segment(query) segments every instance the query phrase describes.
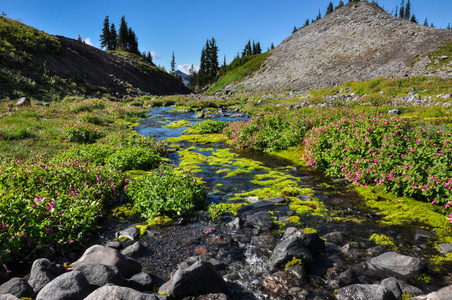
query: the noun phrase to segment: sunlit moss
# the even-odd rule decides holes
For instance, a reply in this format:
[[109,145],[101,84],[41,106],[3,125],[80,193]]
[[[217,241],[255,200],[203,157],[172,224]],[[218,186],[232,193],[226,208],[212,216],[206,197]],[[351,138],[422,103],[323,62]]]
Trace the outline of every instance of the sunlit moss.
[[398,249],[394,242],[393,243],[392,239],[384,235],[374,234],[369,238],[369,241],[371,241],[375,242],[376,245],[390,245],[392,246],[392,250],[396,252],[398,251]]
[[203,144],[213,143],[227,140],[227,138],[221,134],[207,134],[203,135],[197,134],[192,134],[188,135],[182,135],[178,137],[174,137],[166,139],[167,142],[170,143],[182,142],[183,141],[194,143]]
[[290,161],[295,165],[307,166],[306,162],[303,157],[304,150],[302,145],[297,145],[299,146],[294,146],[289,148],[286,150],[274,151],[269,153],[269,154],[280,157],[286,159]]
[[185,120],[178,120],[173,122],[172,122],[165,126],[166,128],[173,129],[178,128],[184,126],[189,126],[190,122],[191,121]]
[[294,258],[285,265],[285,270],[287,271],[288,268],[292,266],[299,265],[303,265],[303,263],[301,259],[298,259],[294,257]]
[[305,234],[312,233],[317,233],[317,230],[313,228],[305,227],[307,228],[303,228],[301,231]]
[[299,226],[301,225],[300,217],[296,216],[289,216],[291,217],[287,218],[286,223],[298,225],[296,226]]
[[164,216],[157,216],[152,218],[152,219],[145,223],[138,225],[136,225],[136,228],[140,230],[140,235],[144,235],[145,234],[147,229],[152,226],[161,226],[166,224],[172,221],[172,219],[167,216],[163,215]]

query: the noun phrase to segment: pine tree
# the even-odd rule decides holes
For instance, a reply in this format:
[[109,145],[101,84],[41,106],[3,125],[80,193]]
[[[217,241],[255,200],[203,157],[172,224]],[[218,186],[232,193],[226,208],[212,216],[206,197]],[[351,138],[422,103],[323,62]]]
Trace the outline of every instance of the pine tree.
[[103,26],[102,33],[100,36],[100,47],[102,48],[106,48],[107,50],[111,50],[110,39],[111,41],[110,33],[110,29],[109,18],[107,15],[104,20]]
[[252,51],[251,41],[249,40],[247,44],[246,44],[244,49],[242,53],[242,57],[246,57],[252,55],[253,52]]
[[273,50],[275,47],[273,42],[272,41],[270,49]]
[[411,5],[410,0],[407,0],[407,3],[405,9],[405,15],[404,15],[406,20],[410,20],[411,14]]
[[125,20],[125,16],[122,16],[121,19],[118,36],[118,41],[117,50],[122,51],[127,51],[128,49],[128,29],[127,24]]
[[402,0],[400,9],[399,14],[399,18],[404,19],[405,17],[405,9],[404,0]]
[[330,2],[327,8],[325,16],[326,15],[327,15],[333,12],[334,10],[333,4],[334,3]]
[[321,13],[319,8],[319,13],[316,19],[316,21],[321,19],[322,18]]
[[398,6],[396,6],[395,12],[394,16],[397,17],[398,17]]
[[146,60],[152,64],[153,64],[153,62],[152,55],[150,51],[148,51],[146,55]]
[[109,44],[111,48],[106,50],[115,50],[117,46],[118,41],[118,37],[114,23],[111,23],[109,33],[110,31],[110,40]]
[[131,27],[128,28],[127,43],[127,51],[131,53],[138,54],[139,54],[138,45],[138,38],[137,38],[135,33],[132,29]]
[[418,23],[418,22],[414,14],[413,14],[410,19],[410,21],[414,23]]
[[451,27],[450,22],[449,22],[447,27],[445,28],[449,30],[451,29]]
[[298,31],[297,27],[295,25],[294,28],[292,32],[292,34]]
[[175,71],[176,71],[175,69],[175,65],[176,65],[174,52],[174,50],[172,54],[171,67],[171,74],[175,75],[176,74]]
[[306,21],[304,25],[304,26],[308,26],[310,23],[309,19],[306,19]]
[[258,43],[257,41],[256,46],[253,52],[254,54],[258,54],[262,53],[262,49],[259,41]]
[[426,18],[423,25],[426,26],[428,26],[428,22],[427,18]]
[[336,11],[339,7],[340,9],[343,5],[344,7],[344,4],[342,0],[340,0],[338,4],[335,9]]

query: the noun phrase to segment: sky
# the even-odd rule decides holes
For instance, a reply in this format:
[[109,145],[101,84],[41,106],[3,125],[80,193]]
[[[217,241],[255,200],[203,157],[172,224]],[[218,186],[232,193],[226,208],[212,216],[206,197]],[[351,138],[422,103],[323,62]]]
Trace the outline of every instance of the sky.
[[[186,73],[192,64],[198,67],[202,48],[208,39],[215,38],[219,51],[219,62],[223,62],[225,56],[228,63],[239,53],[241,53],[248,40],[259,42],[264,52],[273,44],[277,46],[292,33],[294,26],[301,27],[307,19],[315,19],[320,10],[323,17],[330,0],[221,0],[105,0],[0,0],[0,9],[7,17],[24,23],[51,34],[75,38],[79,35],[89,44],[99,48],[99,37],[101,33],[105,16],[109,16],[110,22],[119,28],[121,16],[125,16],[127,22],[137,36],[140,51],[151,51],[154,63],[169,71],[173,52],[178,69]],[[411,0],[411,11],[422,25],[426,18],[438,28],[446,28],[452,21],[452,0]],[[401,4],[401,0],[376,0],[381,7],[390,12]],[[332,0],[335,7],[340,0]],[[343,0],[345,4],[349,0]]]

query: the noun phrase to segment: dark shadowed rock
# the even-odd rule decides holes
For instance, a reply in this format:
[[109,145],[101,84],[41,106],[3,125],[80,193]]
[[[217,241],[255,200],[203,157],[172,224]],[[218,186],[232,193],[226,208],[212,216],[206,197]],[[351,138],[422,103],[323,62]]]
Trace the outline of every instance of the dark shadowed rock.
[[415,233],[414,239],[417,244],[420,244],[427,243],[435,236],[433,232],[424,230],[417,229]]
[[62,265],[58,265],[49,261],[49,260],[45,258],[41,258],[34,261],[31,269],[30,276],[28,282],[33,289],[36,294],[48,283],[63,273],[65,269]]
[[211,294],[203,295],[196,297],[189,297],[183,299],[185,300],[228,300],[228,298],[225,294],[221,293],[217,293],[215,294]]
[[99,264],[90,264],[88,265],[84,265],[76,269],[80,271],[84,274],[90,285],[93,290],[110,283],[117,285],[121,285],[123,282],[123,276],[115,266],[110,266]]
[[313,256],[318,255],[324,252],[325,250],[325,241],[321,239],[319,235],[316,233],[306,233],[301,235],[301,238],[304,243]]
[[82,272],[78,270],[73,270],[73,271],[60,275],[45,286],[41,290],[38,294],[36,300],[81,300],[88,296],[92,292],[88,281]]
[[180,268],[176,270],[174,274],[172,274],[171,279],[160,287],[159,294],[169,295],[178,298],[189,296],[197,296],[212,293],[224,293],[227,289],[226,281],[220,276],[211,263],[199,261],[187,268]]
[[345,234],[342,232],[333,232],[326,234],[323,236],[328,242],[335,243],[343,243],[343,242],[345,238]]
[[403,279],[409,279],[413,278],[418,275],[425,270],[426,264],[418,259],[417,258],[404,255],[393,252],[388,252],[376,257],[371,259],[370,264],[383,271],[385,271],[399,275]]
[[105,299],[112,300],[163,300],[168,298],[165,296],[153,294],[145,294],[130,288],[118,286],[111,285],[107,285],[98,289],[92,293],[87,297],[83,300],[107,300]]
[[35,294],[32,288],[25,279],[16,277],[15,277],[0,285],[0,295],[5,294],[10,294],[19,298],[26,297],[34,297]]
[[131,245],[120,251],[124,256],[132,258],[137,258],[141,257],[145,249],[144,245],[137,241]]
[[105,246],[118,250],[120,250],[124,247],[123,246],[120,242],[116,241],[110,241],[108,242],[107,242]]
[[348,286],[339,289],[336,295],[336,300],[397,300],[393,293],[386,287],[380,285],[374,284],[357,284]]
[[281,242],[275,249],[273,253],[268,262],[269,270],[282,270],[287,263],[295,258],[300,260],[305,263],[309,264],[313,262],[312,256],[301,237],[299,236],[295,236],[286,239]]
[[143,272],[139,272],[141,273],[136,274],[130,278],[128,282],[127,281],[127,286],[133,289],[140,291],[148,291],[152,290],[153,282],[151,277],[147,274]]
[[393,277],[391,277],[383,280],[380,284],[381,285],[386,287],[391,290],[397,299],[401,298],[403,293],[410,295],[420,295],[424,292],[422,290],[416,287],[410,285],[404,281],[397,279]]
[[86,250],[80,259],[73,263],[71,265],[75,268],[90,264],[102,264],[110,266],[116,266],[119,271],[127,277],[130,277],[137,273],[141,272],[141,264],[134,259],[125,256],[120,253],[116,250],[105,246],[98,245],[94,245]]

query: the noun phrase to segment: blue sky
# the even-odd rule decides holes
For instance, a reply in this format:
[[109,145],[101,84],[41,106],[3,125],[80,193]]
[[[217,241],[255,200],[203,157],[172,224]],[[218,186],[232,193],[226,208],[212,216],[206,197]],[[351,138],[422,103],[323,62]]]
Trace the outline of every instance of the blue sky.
[[[140,51],[151,51],[154,55],[154,63],[169,69],[173,50],[178,68],[186,71],[191,64],[199,65],[201,50],[207,39],[214,37],[219,48],[219,59],[222,63],[225,55],[229,63],[235,55],[242,50],[249,39],[259,41],[264,51],[274,42],[275,47],[291,34],[294,26],[301,27],[307,19],[315,19],[320,8],[323,17],[330,0],[285,0],[281,1],[267,0],[187,0],[183,1],[177,0],[107,0],[0,0],[0,10],[12,19],[18,20],[49,33],[74,38],[79,35],[98,48],[104,18],[107,14],[118,29],[121,16],[124,15],[128,24],[137,34]],[[452,22],[452,0],[411,0],[412,11],[422,25],[426,17],[438,28],[446,28],[449,22]],[[400,6],[401,0],[378,0],[378,3],[388,11],[395,10],[396,4]],[[340,0],[333,0],[334,7]],[[343,0],[346,4],[349,0]]]

